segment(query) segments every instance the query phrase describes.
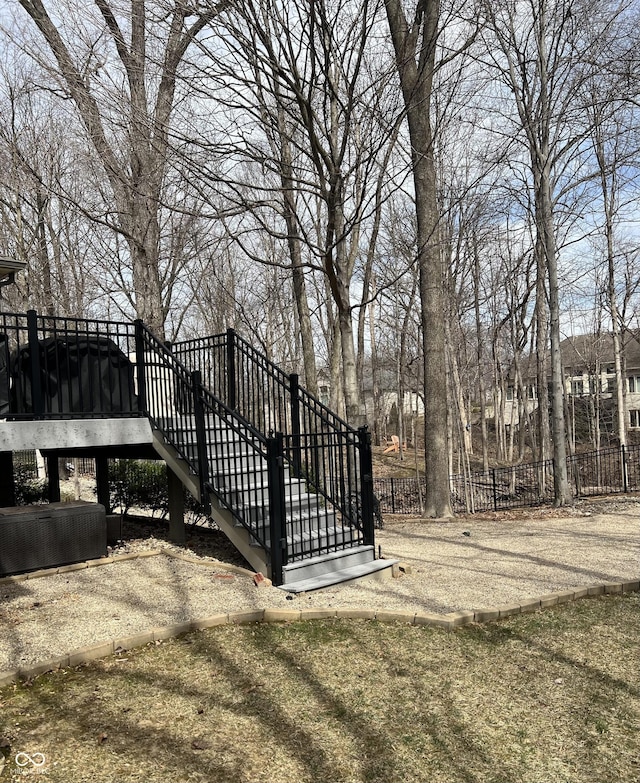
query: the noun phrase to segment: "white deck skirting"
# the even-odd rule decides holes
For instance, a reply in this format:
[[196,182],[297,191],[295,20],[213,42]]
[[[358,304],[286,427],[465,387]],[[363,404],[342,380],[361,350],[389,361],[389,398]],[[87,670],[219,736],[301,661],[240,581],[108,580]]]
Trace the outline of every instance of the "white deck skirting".
[[40,450],[142,445],[153,443],[151,424],[145,416],[132,418],[78,419],[31,421],[0,421],[0,452],[36,449]]

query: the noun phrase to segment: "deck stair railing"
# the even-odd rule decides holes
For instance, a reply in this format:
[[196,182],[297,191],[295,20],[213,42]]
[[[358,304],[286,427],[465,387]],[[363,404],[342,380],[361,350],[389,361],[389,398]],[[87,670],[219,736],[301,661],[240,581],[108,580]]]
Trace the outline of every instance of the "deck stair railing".
[[203,396],[204,407],[229,426],[232,421],[241,422],[254,439],[261,436],[261,448],[265,449],[270,490],[269,512],[282,519],[282,529],[271,531],[269,541],[288,542],[282,554],[284,563],[342,549],[373,544],[373,493],[370,437],[366,428],[354,429],[303,388],[296,374],[287,374],[232,329],[223,334],[176,343],[172,347],[173,355],[192,371],[198,373],[206,392]]
[[15,419],[35,419],[146,416],[185,470],[205,507],[211,494],[269,555],[274,583],[282,583],[282,570],[287,564],[373,544],[373,494],[370,439],[366,427],[356,431],[300,386],[297,375],[286,373],[234,332],[170,345],[156,338],[143,323],[43,316],[31,311],[25,314],[0,313],[0,415]]
[[356,431],[300,386],[297,375],[288,375],[232,330],[222,335],[170,345],[158,339],[142,323],[46,316],[30,311],[25,314],[0,313],[0,415],[14,420],[96,418],[146,416],[182,471],[188,487],[206,507],[211,495],[267,554],[275,584],[280,584],[285,565],[373,545],[373,493],[370,439],[365,427]]

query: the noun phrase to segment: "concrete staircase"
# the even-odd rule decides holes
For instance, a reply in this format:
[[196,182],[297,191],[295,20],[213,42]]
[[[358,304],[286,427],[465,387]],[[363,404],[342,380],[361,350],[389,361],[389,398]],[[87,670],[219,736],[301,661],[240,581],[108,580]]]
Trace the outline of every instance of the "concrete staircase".
[[[236,422],[231,426],[210,412],[206,419],[206,451],[208,482],[208,498],[202,498],[198,478],[188,466],[188,461],[197,462],[197,440],[194,416],[178,416],[164,419],[154,434],[154,446],[191,493],[201,502],[208,499],[211,507],[210,516],[254,569],[271,577],[270,545],[269,469],[263,445],[249,429]],[[292,592],[308,591],[368,576],[384,576],[389,573],[394,561],[375,559],[374,547],[362,545],[359,531],[342,520],[342,514],[323,497],[310,490],[305,480],[293,477],[284,470],[284,525],[288,563],[284,564],[282,589]],[[161,434],[169,432],[174,443],[178,440],[182,454]]]

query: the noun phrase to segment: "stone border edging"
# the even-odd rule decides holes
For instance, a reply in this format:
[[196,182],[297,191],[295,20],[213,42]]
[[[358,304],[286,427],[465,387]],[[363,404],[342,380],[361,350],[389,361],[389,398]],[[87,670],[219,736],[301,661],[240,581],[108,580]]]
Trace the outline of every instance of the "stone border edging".
[[255,574],[255,572],[240,566],[225,563],[221,561],[213,560],[207,560],[188,555],[165,548],[161,548],[159,553],[172,558],[198,565],[202,565],[220,570],[229,572],[237,575],[249,577],[251,580]]
[[48,568],[0,578],[0,586],[53,575],[62,574],[114,563],[142,558],[157,556],[163,553],[162,550],[141,550],[143,551],[121,555],[109,556],[58,567]]
[[119,555],[114,555],[62,566],[43,569],[5,577],[0,577],[0,586],[53,575],[67,573],[120,562],[163,555],[175,559],[252,578],[255,572],[241,567],[215,560],[206,560],[173,551],[164,547],[160,549],[145,550]]
[[[64,668],[73,667],[129,650],[192,632],[206,629],[221,625],[234,624],[292,622],[319,619],[364,619],[382,622],[397,622],[418,626],[428,625],[449,630],[472,623],[481,623],[523,613],[527,613],[592,596],[640,592],[640,580],[605,583],[546,595],[519,603],[487,608],[475,611],[458,611],[446,614],[404,612],[399,610],[353,609],[349,608],[281,609],[247,610],[215,615],[208,617],[162,627],[82,648],[56,658],[36,664],[0,673],[0,688],[22,680],[29,680],[46,673]],[[155,550],[148,552],[122,556],[116,559],[133,559],[138,556],[147,557],[162,553]],[[247,570],[232,565],[244,574],[253,575]],[[69,570],[79,570],[72,567],[63,567]]]

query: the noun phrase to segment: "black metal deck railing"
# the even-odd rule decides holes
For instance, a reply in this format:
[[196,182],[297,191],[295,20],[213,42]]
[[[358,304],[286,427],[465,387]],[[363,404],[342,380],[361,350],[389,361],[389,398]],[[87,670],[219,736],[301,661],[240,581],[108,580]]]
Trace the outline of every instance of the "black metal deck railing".
[[0,313],[0,414],[14,418],[52,418],[141,415],[134,386],[134,365],[130,358],[135,354],[135,329],[133,324],[114,321],[42,316],[33,311],[23,314]]
[[176,343],[172,347],[173,354],[192,370],[200,372],[203,384],[228,412],[232,412],[267,439],[273,438],[269,459],[282,464],[286,480],[281,480],[282,491],[275,493],[273,503],[281,507],[284,518],[283,536],[295,543],[286,554],[285,562],[364,544],[373,544],[373,494],[370,437],[365,427],[358,431],[351,427],[302,387],[296,374],[287,374],[231,329],[224,334]]
[[373,542],[373,500],[370,438],[365,428],[356,431],[300,386],[296,375],[288,375],[232,330],[225,334],[168,345],[159,340],[141,323],[42,316],[33,311],[23,314],[0,314],[0,416],[22,419],[146,416],[183,462],[198,485],[200,499],[205,505],[210,491],[271,555],[274,583],[279,584],[285,563]]

